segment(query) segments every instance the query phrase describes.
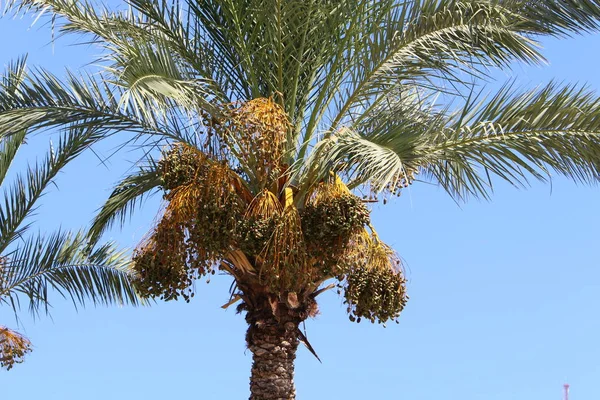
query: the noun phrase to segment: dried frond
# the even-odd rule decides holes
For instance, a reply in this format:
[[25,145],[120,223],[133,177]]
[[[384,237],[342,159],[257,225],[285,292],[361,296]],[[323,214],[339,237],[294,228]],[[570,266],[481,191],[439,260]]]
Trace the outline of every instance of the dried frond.
[[16,364],[24,361],[23,359],[26,354],[32,351],[31,346],[31,342],[25,337],[16,332],[11,330],[6,327],[0,326],[0,366],[9,370]]
[[248,189],[247,184],[238,174],[231,170],[230,175],[230,184],[233,189],[240,199],[244,204],[248,204],[252,201],[254,197],[250,190]]
[[243,274],[254,274],[255,272],[254,268],[250,262],[245,254],[240,250],[232,250],[225,256],[225,260],[235,267],[235,269]]

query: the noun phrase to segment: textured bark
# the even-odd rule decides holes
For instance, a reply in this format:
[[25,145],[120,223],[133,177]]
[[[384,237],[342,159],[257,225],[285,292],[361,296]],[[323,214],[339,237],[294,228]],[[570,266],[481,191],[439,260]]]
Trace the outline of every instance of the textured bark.
[[247,335],[248,347],[253,354],[253,362],[250,382],[251,400],[295,400],[295,388],[293,380],[294,372],[294,362],[298,345],[298,321],[277,322],[273,317],[266,319],[253,318],[250,314],[247,319],[250,324]]

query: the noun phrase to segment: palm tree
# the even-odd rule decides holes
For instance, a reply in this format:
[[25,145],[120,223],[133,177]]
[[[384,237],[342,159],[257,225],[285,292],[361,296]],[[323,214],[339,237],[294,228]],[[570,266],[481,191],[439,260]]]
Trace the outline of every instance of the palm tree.
[[[88,247],[88,239],[84,232],[75,233],[57,232],[50,235],[30,234],[30,219],[40,198],[56,176],[68,163],[102,137],[93,131],[72,127],[59,138],[57,145],[51,148],[45,158],[28,167],[25,173],[16,176],[11,183],[6,177],[20,147],[25,143],[26,135],[24,130],[13,131],[11,135],[5,135],[0,138],[0,186],[3,190],[3,199],[0,211],[0,304],[12,307],[16,317],[22,303],[28,303],[29,310],[37,315],[41,309],[48,313],[49,293],[53,290],[73,301],[74,305],[84,305],[87,299],[96,304],[123,303],[138,304],[138,297],[130,282],[129,261],[125,253],[119,251],[111,244],[93,247]],[[4,326],[0,326],[0,366],[9,370],[31,350],[31,343],[27,338]],[[17,62],[9,68],[9,72],[0,83],[0,93],[8,97],[21,83],[25,71],[23,62]]]
[[483,94],[484,85],[492,81],[490,69],[509,69],[513,62],[543,63],[539,40],[546,36],[561,37],[599,29],[600,2],[592,0],[529,1],[521,0],[337,0],[220,0],[190,1],[128,0],[126,11],[110,10],[92,3],[63,0],[30,0],[8,4],[9,11],[51,12],[59,33],[87,34],[85,41],[100,45],[102,70],[93,75],[68,74],[66,81],[40,69],[28,74],[13,93],[0,96],[0,136],[20,130],[59,127],[85,128],[105,136],[127,132],[147,146],[148,157],[136,172],[119,183],[97,216],[89,234],[93,243],[115,222],[122,223],[143,196],[161,191],[166,204],[156,225],[134,252],[135,283],[144,296],[171,300],[192,298],[195,280],[218,270],[233,277],[231,299],[224,307],[237,303],[249,325],[245,341],[254,356],[250,382],[251,399],[295,399],[294,360],[299,341],[311,348],[298,325],[317,313],[317,295],[335,287],[343,295],[351,321],[395,321],[407,302],[405,283],[398,255],[379,239],[369,219],[368,203],[400,194],[407,186],[420,181],[437,183],[458,202],[473,197],[489,198],[494,177],[524,187],[531,177],[546,181],[554,172],[581,182],[598,182],[600,167],[600,99],[588,88],[554,83],[522,92],[509,83],[493,94]]

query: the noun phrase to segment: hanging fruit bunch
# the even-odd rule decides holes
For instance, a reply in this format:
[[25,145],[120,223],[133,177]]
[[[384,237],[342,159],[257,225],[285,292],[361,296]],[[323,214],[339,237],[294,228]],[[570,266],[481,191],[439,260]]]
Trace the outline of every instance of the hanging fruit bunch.
[[145,297],[158,297],[162,300],[171,300],[183,295],[187,302],[190,296],[189,289],[193,272],[187,270],[187,250],[185,246],[185,234],[182,226],[176,226],[167,217],[162,220],[154,230],[151,236],[136,249],[133,256],[134,268],[136,272],[136,285],[141,295]]
[[263,189],[252,201],[245,212],[244,217],[239,223],[239,248],[247,254],[255,256],[264,252],[274,232],[277,225],[281,223],[283,207],[276,195],[267,189]]
[[363,317],[372,322],[384,323],[389,320],[397,320],[408,299],[406,294],[405,281],[401,271],[399,258],[391,248],[380,241],[376,234],[373,234],[368,241],[363,241],[362,245],[367,247],[360,250],[355,258],[356,264],[350,268],[345,277],[344,297],[350,321],[360,322]]
[[[390,195],[401,196],[402,190],[408,188],[415,180],[419,172],[418,169],[405,166],[404,170],[398,175],[392,183],[387,184],[385,188],[385,192],[392,194]],[[374,191],[377,192],[377,190]]]
[[5,327],[0,326],[0,366],[9,370],[16,364],[23,362],[23,358],[27,353],[32,352],[31,343],[27,338]]
[[197,172],[206,168],[206,156],[200,151],[182,143],[176,143],[169,151],[163,152],[162,156],[157,165],[159,174],[160,174],[163,182],[163,190],[169,191],[181,186],[189,184],[195,179]]
[[291,187],[284,190],[283,201],[283,208],[274,230],[262,251],[257,255],[256,259],[260,272],[260,280],[273,289],[281,291],[300,291],[312,278],[310,266],[307,262],[307,253],[302,231],[300,215],[293,202],[293,195]]
[[224,162],[213,159],[193,147],[181,144],[177,144],[164,154],[158,165],[163,180],[164,196],[168,203],[164,214],[150,236],[138,248],[134,254],[134,268],[137,273],[137,283],[143,295],[170,300],[182,295],[187,301],[191,296],[191,285],[194,279],[214,272],[214,266],[230,249],[235,240],[235,227],[243,212],[243,202],[236,191],[239,183],[237,178]]
[[[290,286],[293,267],[283,264],[292,264],[291,257],[301,245],[301,232],[295,207],[285,207],[274,192],[264,187],[279,179],[285,141],[289,124],[282,108],[271,99],[255,99],[230,110],[225,121],[217,121],[209,127],[211,138],[220,137],[223,142],[218,146],[211,142],[212,149],[220,146],[222,152],[220,158],[213,153],[179,143],[164,152],[158,166],[167,203],[165,213],[148,239],[136,250],[134,258],[139,285],[145,295],[173,299],[182,294],[187,301],[191,294],[190,283],[194,278],[214,272],[214,268],[224,261],[230,262],[231,254],[241,249],[252,268],[258,269],[260,281],[273,288]],[[237,163],[239,171],[232,169],[231,163]],[[280,192],[277,187],[272,188],[276,193]],[[254,187],[254,194],[248,187]]]
[[226,125],[226,133],[221,135],[224,139],[226,144],[240,163],[246,166],[246,171],[251,171],[251,176],[248,177],[252,186],[262,189],[282,175],[284,167],[282,161],[285,150],[287,133],[291,127],[285,110],[271,98],[257,98],[244,103],[232,111]]
[[334,175],[325,182],[320,183],[309,198],[304,208],[301,212],[302,227],[309,253],[312,257],[314,265],[321,276],[334,276],[339,274],[344,270],[344,266],[340,264],[348,247],[352,242],[353,237],[361,233],[370,222],[369,211],[360,198],[352,194],[338,176]]

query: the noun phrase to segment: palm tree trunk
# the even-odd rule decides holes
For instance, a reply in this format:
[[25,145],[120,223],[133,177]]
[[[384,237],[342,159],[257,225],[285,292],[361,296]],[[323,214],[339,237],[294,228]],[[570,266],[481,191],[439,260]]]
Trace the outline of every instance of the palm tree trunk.
[[293,380],[294,372],[294,362],[298,345],[298,323],[290,321],[283,323],[272,317],[265,319],[254,318],[248,314],[246,318],[250,325],[247,334],[248,347],[253,354],[253,362],[250,381],[251,400],[295,400],[295,388]]

